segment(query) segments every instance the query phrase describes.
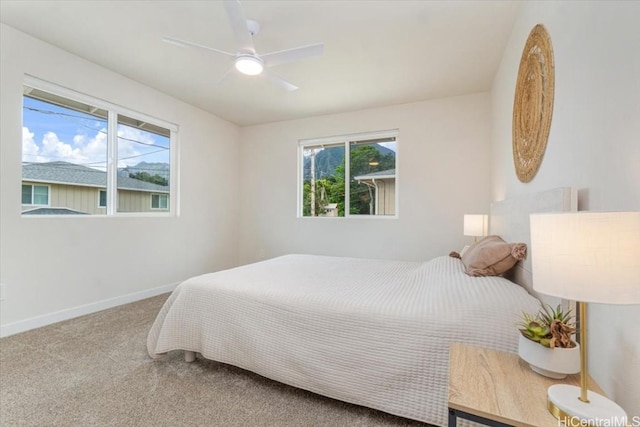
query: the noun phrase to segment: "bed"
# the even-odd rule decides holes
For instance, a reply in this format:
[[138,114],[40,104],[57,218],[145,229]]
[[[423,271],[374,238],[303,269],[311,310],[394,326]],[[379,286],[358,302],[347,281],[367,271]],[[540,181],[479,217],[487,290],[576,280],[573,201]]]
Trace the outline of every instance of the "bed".
[[[451,342],[460,342],[513,352],[517,350],[518,333],[515,325],[522,310],[536,312],[540,303],[526,288],[501,277],[469,277],[459,259],[443,256],[424,262],[407,262],[292,254],[232,269],[190,278],[176,288],[160,311],[148,335],[147,347],[151,357],[158,357],[170,351],[183,350],[189,362],[197,352],[205,358],[241,367],[271,379],[333,398],[440,426],[447,425],[447,403],[448,348]],[[492,205],[492,221],[503,224],[504,206]],[[546,210],[567,210],[566,200],[562,200]],[[553,196],[566,198],[565,189]]]

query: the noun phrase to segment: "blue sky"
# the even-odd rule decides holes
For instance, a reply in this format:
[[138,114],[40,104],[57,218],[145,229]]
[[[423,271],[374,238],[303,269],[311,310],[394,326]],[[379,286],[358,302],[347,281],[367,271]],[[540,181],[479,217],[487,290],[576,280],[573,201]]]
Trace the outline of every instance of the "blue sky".
[[[23,97],[23,121],[22,158],[23,162],[66,161],[102,169],[106,166],[107,146],[107,122],[102,118],[79,112],[27,97]],[[169,138],[125,125],[118,125],[118,167],[134,165],[142,161],[169,163],[169,150],[165,148],[170,146]]]

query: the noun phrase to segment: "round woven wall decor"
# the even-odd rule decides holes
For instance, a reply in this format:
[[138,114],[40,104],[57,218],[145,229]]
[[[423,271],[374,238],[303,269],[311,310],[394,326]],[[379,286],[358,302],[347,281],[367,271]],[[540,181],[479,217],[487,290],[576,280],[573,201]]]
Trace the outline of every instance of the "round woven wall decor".
[[548,33],[543,25],[538,24],[531,31],[524,48],[520,63],[515,91],[513,114],[512,133],[513,156],[517,176],[520,181],[527,183],[531,181],[539,169],[546,147],[549,134],[553,109],[554,89],[554,62],[552,44]]

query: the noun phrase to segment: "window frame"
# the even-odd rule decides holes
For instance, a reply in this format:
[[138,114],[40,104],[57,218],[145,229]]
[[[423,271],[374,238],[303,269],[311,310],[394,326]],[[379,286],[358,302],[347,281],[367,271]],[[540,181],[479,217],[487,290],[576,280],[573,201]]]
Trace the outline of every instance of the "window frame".
[[[51,186],[47,184],[21,184],[21,190],[23,186],[30,186],[32,190],[31,191],[31,203],[26,204],[22,202],[22,197],[21,200],[21,206],[40,207],[51,207]],[[43,187],[47,188],[47,204],[38,204],[34,203],[35,191],[34,186]]]
[[[25,74],[23,80],[23,87],[29,87],[58,96],[106,110],[108,114],[107,121],[107,186],[105,190],[107,194],[106,214],[80,215],[35,215],[27,216],[21,215],[22,218],[61,217],[72,218],[129,217],[172,217],[180,215],[179,193],[179,125],[109,102],[99,98],[75,91],[41,79],[31,75]],[[118,115],[124,116],[169,130],[170,151],[169,155],[170,161],[169,197],[168,209],[142,212],[117,212],[117,182],[118,164],[117,160],[118,138]],[[21,115],[21,126],[25,125]],[[49,202],[51,199],[51,193],[49,188]]]
[[[106,208],[107,206],[107,202],[106,202],[108,194],[106,189],[98,189],[98,208]],[[102,205],[101,202],[101,196],[104,191],[105,197],[105,205]]]
[[[391,220],[399,218],[399,149],[400,129],[385,130],[325,137],[306,139],[301,139],[298,141],[297,174],[297,207],[296,205],[297,218],[302,218],[307,219],[311,218],[334,219],[370,219]],[[395,191],[395,215],[376,215],[350,214],[350,192],[351,182],[350,155],[351,143],[369,140],[381,139],[395,137],[396,148],[395,163],[395,178],[396,182]],[[340,146],[344,146],[345,152],[345,194],[345,215],[341,217],[311,216],[304,216],[303,208],[302,204],[304,195],[304,167],[303,154],[304,150],[311,147],[326,146]]]

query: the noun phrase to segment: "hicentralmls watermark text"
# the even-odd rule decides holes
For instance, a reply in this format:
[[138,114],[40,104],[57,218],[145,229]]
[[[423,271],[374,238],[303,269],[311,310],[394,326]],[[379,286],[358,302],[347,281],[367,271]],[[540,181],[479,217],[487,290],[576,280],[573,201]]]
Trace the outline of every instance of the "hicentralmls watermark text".
[[575,427],[589,427],[593,426],[604,427],[640,427],[640,416],[634,416],[625,418],[621,417],[599,418],[589,420],[581,419],[577,417],[572,417],[562,421],[558,420],[558,426]]

